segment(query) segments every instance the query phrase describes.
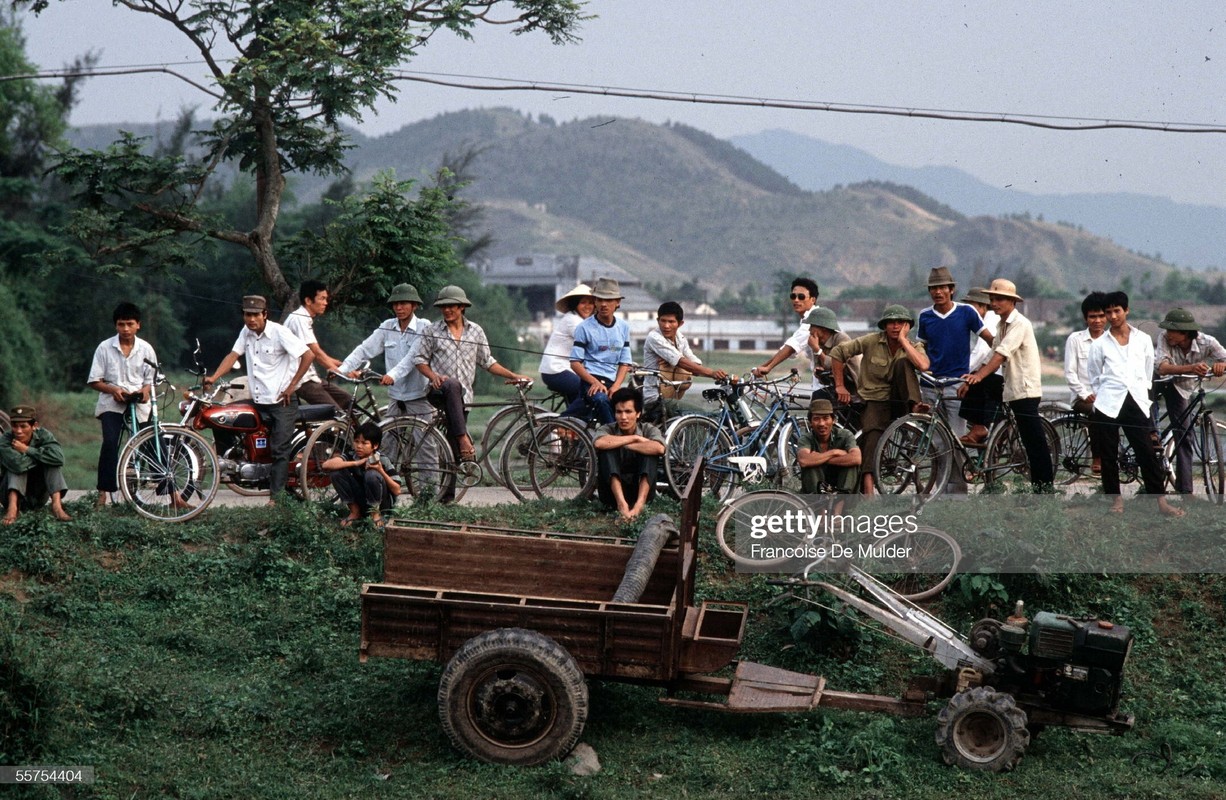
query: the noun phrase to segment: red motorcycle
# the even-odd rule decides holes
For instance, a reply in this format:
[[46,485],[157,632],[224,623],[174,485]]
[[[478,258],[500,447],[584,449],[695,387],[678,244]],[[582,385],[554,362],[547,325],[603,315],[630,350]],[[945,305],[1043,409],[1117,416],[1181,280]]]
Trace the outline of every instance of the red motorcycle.
[[[243,495],[267,495],[273,461],[268,430],[255,404],[246,395],[245,391],[237,392],[238,382],[222,382],[207,393],[199,385],[185,391],[179,409],[182,414],[181,425],[197,432],[211,431],[220,483]],[[331,404],[299,405],[291,447],[287,490],[303,497],[298,480],[299,466],[310,432],[320,424],[337,417],[337,408]],[[199,343],[193,357],[196,365],[195,375],[203,376],[205,372],[199,360]]]

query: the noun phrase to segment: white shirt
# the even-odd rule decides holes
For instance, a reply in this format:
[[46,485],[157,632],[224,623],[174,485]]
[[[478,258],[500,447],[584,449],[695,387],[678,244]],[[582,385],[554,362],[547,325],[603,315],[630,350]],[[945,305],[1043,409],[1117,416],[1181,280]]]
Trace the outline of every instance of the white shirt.
[[[153,347],[146,341],[137,337],[128,356],[124,357],[117,335],[100,343],[95,352],[87,383],[102,381],[119,386],[126,392],[137,392],[147,386],[152,387],[155,380],[157,357]],[[95,418],[106,412],[125,413],[126,405],[117,401],[108,393],[100,392],[95,407]],[[139,403],[137,407],[138,420],[145,423],[151,415],[151,403]]]
[[384,356],[384,369],[395,381],[388,391],[389,398],[403,402],[418,400],[425,397],[429,390],[429,381],[414,367],[412,358],[415,354],[423,332],[429,327],[430,321],[412,315],[403,331],[400,327],[398,319],[394,318],[384,321],[359,345],[345,359],[337,371],[348,373],[356,370],[362,361],[369,361],[380,355]]
[[298,368],[301,356],[308,350],[306,344],[281,324],[267,321],[263,333],[257,334],[244,326],[231,350],[246,358],[249,383],[248,389],[254,403],[268,405],[276,403],[278,398],[288,387]]
[[[307,345],[317,344],[317,339],[313,330],[313,318],[304,307],[300,306],[286,318],[285,327]],[[313,364],[307,370],[299,384],[300,388],[305,382],[322,382],[321,378]]]
[[555,320],[553,330],[547,343],[538,369],[542,375],[549,374],[556,374],[571,371],[570,358],[574,343],[574,332],[576,328],[584,319],[576,312],[572,311],[563,315]]
[[[1090,345],[1093,340],[1088,329],[1084,329],[1070,334],[1065,343],[1064,356],[1064,374],[1071,393],[1070,403],[1082,398],[1089,397],[1093,392],[1090,386],[1087,364]],[[1105,335],[1105,330],[1100,336]]]
[[[797,355],[811,361],[812,351],[808,344],[809,329],[810,327],[808,323],[802,321],[795,332],[786,340],[784,344],[792,348]],[[813,308],[820,307],[815,305]]]
[[[663,362],[675,368],[682,357],[696,364],[702,364],[701,360],[696,356],[682,333],[678,330],[675,334],[675,341],[669,341],[658,328],[649,332],[644,344],[643,366],[648,369],[659,370]],[[644,380],[643,391],[644,401],[655,399],[659,394],[658,378],[654,375],[649,375]]]
[[1149,393],[1154,365],[1153,343],[1149,335],[1129,324],[1129,344],[1122,347],[1109,330],[1091,342],[1087,359],[1090,390],[1095,394],[1094,408],[1109,417],[1114,418],[1118,416],[1126,399],[1130,394],[1143,413],[1148,413],[1151,405]]

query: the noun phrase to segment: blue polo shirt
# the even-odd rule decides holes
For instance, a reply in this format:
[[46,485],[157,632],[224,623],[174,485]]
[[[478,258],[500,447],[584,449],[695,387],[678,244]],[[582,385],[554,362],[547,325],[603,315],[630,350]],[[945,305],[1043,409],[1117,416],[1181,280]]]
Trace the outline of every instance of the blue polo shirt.
[[981,318],[974,308],[965,304],[955,302],[953,308],[942,316],[932,306],[920,312],[917,327],[917,339],[925,343],[932,374],[938,377],[959,377],[969,372],[969,359],[973,337],[978,335],[985,327]]
[[574,333],[574,342],[569,360],[582,362],[585,369],[594,376],[612,380],[616,379],[618,364],[633,364],[630,346],[630,332],[628,323],[615,317],[612,325],[604,326],[594,314],[579,324]]

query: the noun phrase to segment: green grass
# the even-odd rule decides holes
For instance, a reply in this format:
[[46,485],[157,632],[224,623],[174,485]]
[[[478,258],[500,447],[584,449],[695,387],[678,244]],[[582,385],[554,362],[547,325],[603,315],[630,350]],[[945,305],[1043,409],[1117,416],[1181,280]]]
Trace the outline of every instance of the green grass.
[[[591,778],[572,777],[560,764],[521,770],[474,763],[452,749],[439,728],[435,703],[439,665],[387,659],[358,663],[358,591],[381,574],[381,539],[368,527],[343,533],[317,508],[292,504],[274,509],[212,509],[199,520],[176,526],[148,523],[120,507],[96,512],[80,501],[66,526],[29,514],[0,536],[0,764],[93,764],[99,781],[91,787],[26,792],[33,797],[144,798],[387,798],[868,797],[948,797],[1220,798],[1226,778],[1226,705],[1219,680],[1226,665],[1226,582],[1221,575],[1004,577],[1009,597],[1026,597],[1029,610],[1097,611],[1133,627],[1137,639],[1126,682],[1124,708],[1137,715],[1137,730],[1119,738],[1049,730],[1033,742],[1018,770],[1005,776],[962,772],[944,767],[934,751],[932,718],[905,720],[879,715],[820,710],[807,714],[734,716],[664,707],[654,688],[592,682],[590,717],[583,737],[599,754],[604,771]],[[710,539],[715,506],[707,502],[700,556],[699,595],[751,603],[751,619],[744,657],[826,676],[832,689],[896,694],[908,673],[935,669],[923,655],[833,618],[816,636],[795,640],[790,631],[799,611],[787,604],[765,605],[779,591],[762,580],[731,573]],[[483,519],[514,527],[631,532],[591,504],[540,503],[486,509],[425,507],[413,513],[434,519]],[[963,632],[981,616],[999,616],[999,600],[953,590],[932,609]],[[1169,770],[1147,757],[1169,744],[1173,760]],[[658,499],[655,510],[676,510],[670,502]]]

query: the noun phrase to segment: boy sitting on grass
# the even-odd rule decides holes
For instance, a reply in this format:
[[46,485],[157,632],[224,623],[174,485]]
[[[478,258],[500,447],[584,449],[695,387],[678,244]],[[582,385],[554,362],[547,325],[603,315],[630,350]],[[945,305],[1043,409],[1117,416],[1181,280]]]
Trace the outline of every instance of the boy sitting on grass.
[[0,485],[4,486],[5,512],[0,524],[13,525],[20,512],[40,508],[49,498],[53,516],[61,522],[72,519],[61,504],[68,487],[61,471],[65,461],[61,446],[50,431],[39,426],[35,409],[31,406],[20,405],[10,411],[11,431],[0,436]]
[[353,443],[354,457],[332,456],[321,465],[323,469],[332,473],[332,483],[342,501],[348,505],[350,515],[341,521],[341,528],[347,528],[364,518],[369,508],[372,522],[376,528],[383,529],[387,521],[381,516],[381,510],[390,508],[402,489],[393,475],[394,468],[390,460],[378,451],[382,440],[382,431],[377,424],[367,421],[356,427]]

